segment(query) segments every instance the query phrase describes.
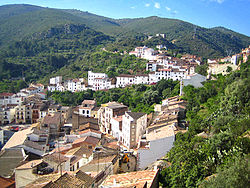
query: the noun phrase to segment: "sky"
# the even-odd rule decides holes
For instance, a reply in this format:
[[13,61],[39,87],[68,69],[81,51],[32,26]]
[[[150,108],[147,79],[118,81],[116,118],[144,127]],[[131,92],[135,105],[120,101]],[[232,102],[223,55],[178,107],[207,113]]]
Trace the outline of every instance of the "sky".
[[0,0],[0,5],[13,4],[29,4],[52,8],[71,9],[76,9],[111,18],[133,18],[155,16],[178,19],[192,23],[203,27],[210,28],[220,26],[222,26],[237,32],[250,36],[250,0]]

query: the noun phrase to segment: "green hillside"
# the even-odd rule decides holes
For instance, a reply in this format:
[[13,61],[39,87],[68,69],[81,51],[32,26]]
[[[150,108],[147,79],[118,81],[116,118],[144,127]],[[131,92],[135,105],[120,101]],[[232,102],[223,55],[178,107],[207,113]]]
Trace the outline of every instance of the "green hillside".
[[[71,23],[78,24],[83,24],[82,19],[71,14],[61,11],[56,10],[54,9],[42,8],[36,10],[32,9],[29,11],[26,10],[22,12],[15,11],[13,12],[17,13],[10,17],[4,16],[0,20],[1,27],[0,28],[0,46],[5,46],[9,44],[14,41],[20,40],[26,37],[31,36],[35,33],[39,33],[44,31],[50,28],[58,25]],[[0,13],[3,7],[7,15],[9,12],[5,6],[0,7]],[[9,9],[14,9],[12,6],[8,6]],[[16,9],[18,9],[18,5],[15,5]],[[25,4],[20,7],[26,6]]]
[[[180,20],[155,17],[128,19],[113,19],[77,10],[63,10],[47,8],[29,5],[6,5],[0,7],[0,71],[0,81],[12,78],[18,79],[24,76],[28,82],[32,81],[41,80],[46,81],[49,75],[61,75],[68,77],[86,76],[88,70],[105,72],[112,76],[123,73],[129,73],[133,74],[138,71],[143,73],[146,61],[139,60],[113,53],[105,53],[100,49],[104,47],[111,52],[121,51],[130,51],[136,47],[145,45],[153,48],[158,44],[166,45],[170,49],[169,54],[176,54],[176,52],[191,53],[207,58],[213,58],[225,56],[228,49],[233,53],[238,52],[250,44],[250,37],[235,32],[225,28],[220,27],[209,29],[203,28]],[[166,38],[156,37],[148,40],[148,35],[154,35],[157,33],[162,33],[166,34]],[[8,87],[3,90],[8,92]]]
[[162,18],[154,16],[151,17],[134,19],[122,19],[117,21],[124,28],[138,32],[144,33],[148,35],[154,35],[158,33],[162,33],[166,34],[167,41],[173,41],[175,45],[190,53],[204,56],[208,57],[213,56],[217,57],[226,55],[226,50],[231,49],[233,53],[237,53],[240,49],[245,47],[249,45],[250,41],[250,37],[241,34],[225,29],[208,29],[197,26],[190,23],[175,19]]
[[6,5],[4,6],[0,6],[0,47],[6,46],[12,42],[21,39],[32,36],[33,34],[42,32],[52,27],[64,24],[84,24],[91,28],[109,35],[115,36],[118,41],[127,40],[130,36],[131,40],[138,36],[144,35],[143,40],[145,40],[147,35],[154,35],[157,33],[162,33],[166,34],[166,38],[169,42],[173,42],[175,46],[183,51],[208,58],[219,57],[227,55],[226,51],[230,50],[233,53],[237,53],[240,49],[244,48],[250,44],[250,37],[246,36],[224,28],[220,27],[209,29],[200,27],[187,22],[175,19],[162,18],[154,16],[145,18],[125,19],[113,19],[73,9],[68,10],[52,9],[29,5]]

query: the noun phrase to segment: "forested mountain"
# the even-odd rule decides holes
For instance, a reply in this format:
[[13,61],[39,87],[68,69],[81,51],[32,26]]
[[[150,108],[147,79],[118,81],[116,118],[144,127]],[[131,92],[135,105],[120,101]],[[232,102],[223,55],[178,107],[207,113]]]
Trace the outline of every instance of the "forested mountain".
[[[134,74],[137,72],[144,73],[146,60],[139,59],[118,53],[113,52],[130,51],[136,47],[145,45],[153,48],[158,44],[162,44],[167,46],[169,50],[169,54],[186,53],[192,53],[207,58],[220,57],[226,55],[226,51],[229,50],[233,53],[250,44],[250,38],[227,29],[223,28],[218,28],[206,29],[180,20],[154,17],[131,19],[113,19],[77,10],[65,10],[46,8],[30,5],[6,5],[0,7],[0,70],[0,81],[6,80],[5,88],[0,91],[9,91],[10,87],[9,78],[19,79],[25,77],[27,82],[41,80],[46,83],[48,76],[62,75],[66,78],[79,77],[86,77],[88,70],[104,72],[113,77],[118,74],[125,73]],[[147,35],[154,35],[157,33],[165,33],[167,38],[155,37],[149,40]],[[103,52],[103,47],[110,52]]]
[[19,40],[31,36],[35,33],[39,33],[50,28],[63,24],[84,24],[91,28],[109,35],[113,35],[118,39],[124,39],[124,36],[133,36],[144,35],[144,41],[147,35],[152,35],[158,33],[165,33],[168,41],[174,43],[177,47],[186,52],[206,57],[212,57],[225,56],[228,49],[235,53],[250,44],[250,37],[222,28],[216,28],[208,29],[197,26],[190,23],[175,19],[162,18],[154,16],[145,18],[127,19],[113,19],[77,10],[65,10],[45,8],[29,5],[7,5],[0,7],[0,46],[4,46],[15,40]]

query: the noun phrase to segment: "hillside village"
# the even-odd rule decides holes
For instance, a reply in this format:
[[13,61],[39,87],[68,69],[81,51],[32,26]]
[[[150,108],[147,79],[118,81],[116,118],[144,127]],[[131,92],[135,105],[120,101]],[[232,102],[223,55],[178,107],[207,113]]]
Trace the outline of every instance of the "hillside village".
[[[63,81],[62,76],[52,77],[47,87],[42,84],[31,84],[17,93],[0,93],[0,100],[1,109],[0,114],[1,129],[0,134],[1,151],[0,156],[0,170],[0,179],[10,186],[23,187],[58,187],[72,184],[82,187],[104,187],[121,186],[126,187],[145,186],[154,187],[159,181],[158,176],[166,154],[173,146],[177,132],[186,132],[188,128],[188,122],[183,120],[187,102],[181,99],[182,87],[190,84],[196,87],[202,87],[202,82],[206,81],[206,77],[195,73],[195,68],[202,63],[200,59],[193,55],[184,55],[180,58],[173,58],[145,46],[135,48],[135,51],[128,53],[148,60],[146,70],[150,74],[140,75],[119,75],[114,79],[109,77],[104,73],[95,73],[89,70],[87,82],[82,78]],[[154,106],[154,113],[150,114],[139,112],[131,112],[126,105],[113,101],[98,106],[96,100],[83,100],[81,105],[72,107],[57,104],[52,100],[47,99],[46,91],[67,91],[76,92],[91,89],[97,91],[130,86],[140,84],[154,85],[162,79],[181,80],[180,95],[165,99]],[[208,78],[214,74],[227,74],[228,66],[236,66],[231,69],[235,71],[238,67],[238,59],[242,56],[242,63],[246,62],[246,58],[250,53],[250,46],[238,54],[218,60],[208,60]]]

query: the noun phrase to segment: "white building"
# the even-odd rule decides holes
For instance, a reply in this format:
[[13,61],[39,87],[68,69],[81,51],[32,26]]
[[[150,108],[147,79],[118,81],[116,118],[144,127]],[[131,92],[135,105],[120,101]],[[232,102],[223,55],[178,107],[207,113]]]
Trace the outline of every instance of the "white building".
[[98,123],[100,127],[101,132],[104,132],[110,134],[112,130],[111,125],[111,118],[114,117],[124,115],[127,110],[128,112],[128,107],[122,104],[115,102],[108,102],[110,103],[102,104],[99,110],[98,111]]
[[38,92],[43,92],[44,90],[44,85],[39,83],[35,84],[36,83],[32,83],[28,86],[31,87],[33,87],[38,89]]
[[231,63],[236,66],[237,65],[237,61],[240,56],[239,54],[235,54],[237,55],[233,55],[231,59]]
[[111,127],[112,131],[111,132],[112,136],[113,136],[119,140],[117,141],[122,141],[123,136],[122,133],[122,116],[115,116],[117,117],[112,117],[111,120]]
[[93,112],[93,110],[97,105],[95,100],[85,100],[81,103],[83,104],[79,106],[79,115],[82,115],[86,117],[93,117],[92,110]]
[[67,90],[73,92],[82,91],[86,90],[85,84],[84,83],[84,79],[82,78],[78,78],[80,79],[75,79],[67,80],[66,85]]
[[47,88],[48,90],[48,91],[52,92],[57,91],[57,89],[56,84],[49,84]]
[[6,106],[1,109],[0,112],[0,124],[8,124],[14,121],[15,119],[15,112],[14,105],[11,107],[6,105]]
[[0,106],[5,106],[9,104],[14,104],[18,105],[22,103],[24,99],[25,98],[19,95],[20,94],[6,93],[0,93]]
[[58,76],[56,77],[50,78],[50,82],[48,83],[52,84],[56,84],[54,85],[62,83],[62,76]]
[[154,61],[149,61],[146,66],[146,71],[156,71],[157,69],[157,65],[158,63]]
[[134,83],[137,84],[148,84],[149,82],[149,75],[142,74],[140,75],[135,75],[135,79]]
[[99,78],[108,78],[107,74],[103,73],[95,73],[91,71],[88,71],[88,85],[92,86],[93,84],[94,86],[94,79]]
[[133,75],[129,75],[123,74],[116,77],[116,85],[117,89],[119,87],[124,87],[135,84],[135,76]]
[[147,114],[143,113],[129,112],[125,112],[125,113],[122,117],[122,140],[119,140],[128,148],[136,148],[141,136],[145,133],[147,125]]
[[112,85],[111,81],[112,80],[106,77],[104,78],[95,78],[93,81],[92,89],[96,91],[98,90],[102,90],[114,88],[116,86]]
[[12,102],[12,96],[15,94],[11,93],[0,93],[0,106],[7,105],[7,104],[11,104]]
[[142,46],[144,47],[137,47],[136,46],[135,51],[132,51],[128,53],[131,55],[135,55],[137,57],[146,59],[151,60],[155,60],[156,58],[155,53],[156,55],[156,51],[154,49],[146,47],[147,46]]

